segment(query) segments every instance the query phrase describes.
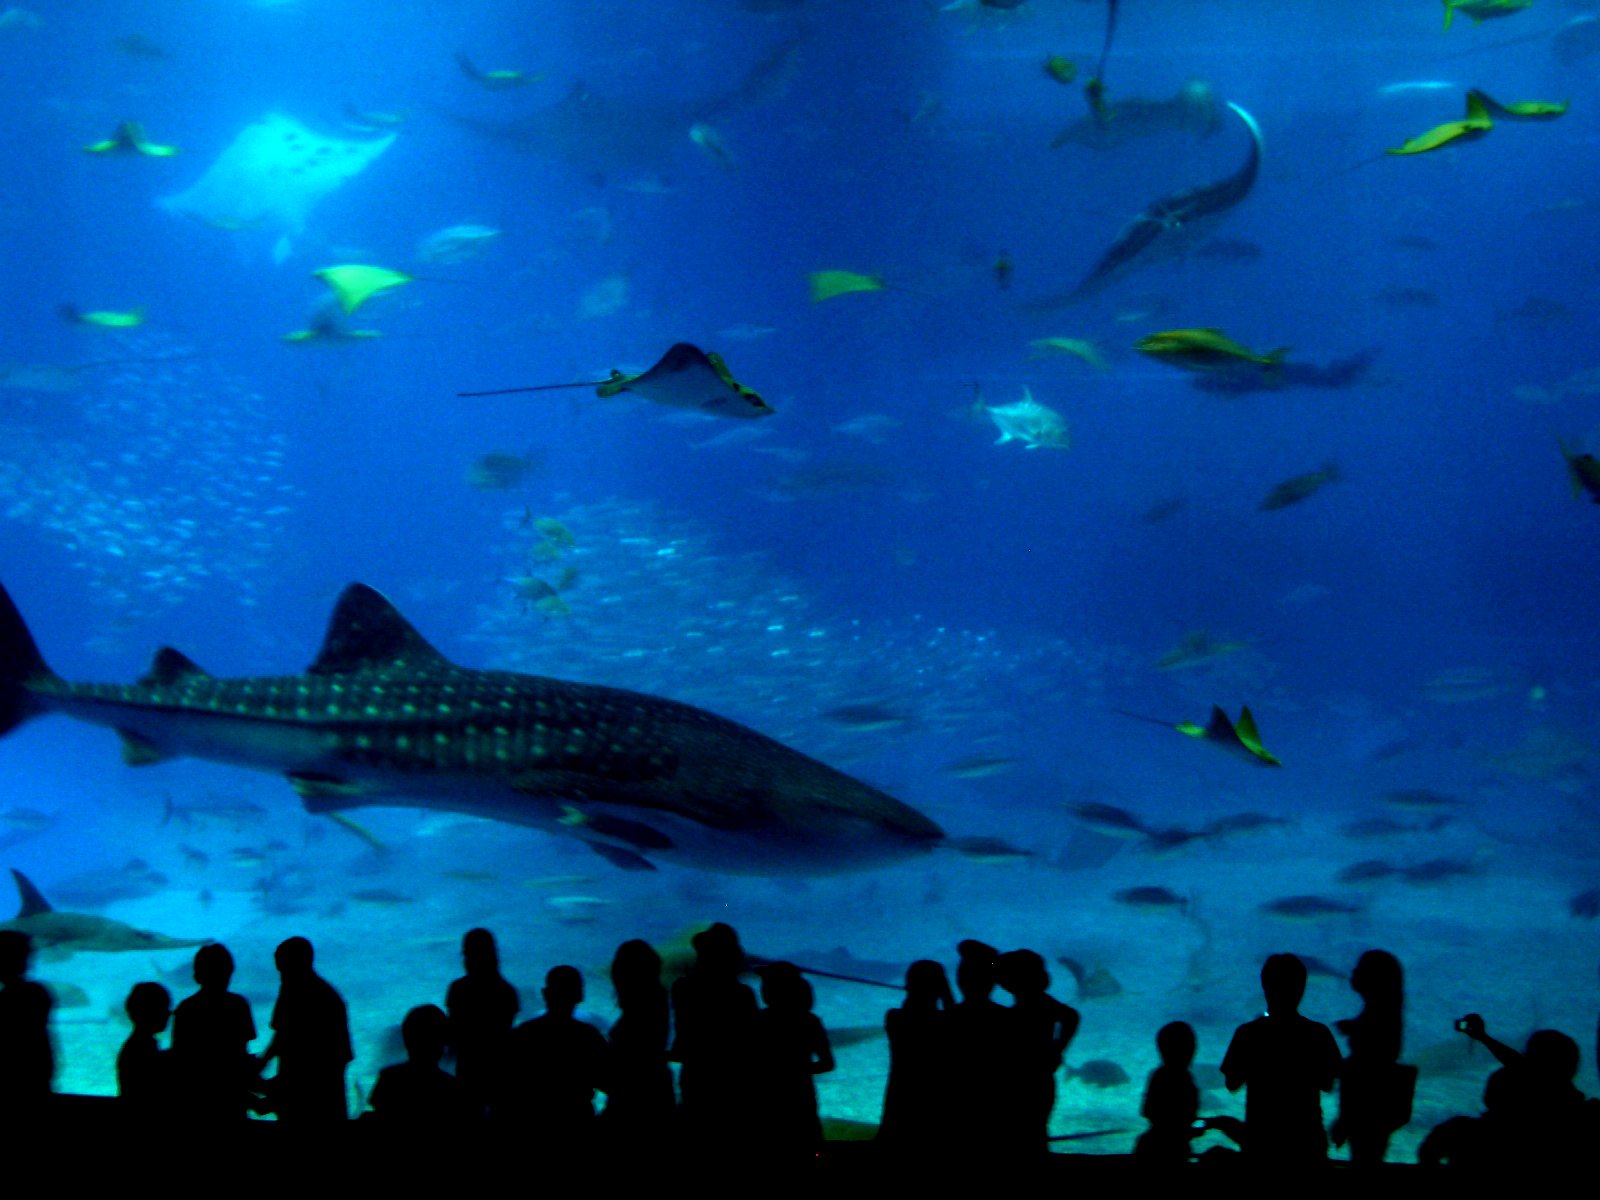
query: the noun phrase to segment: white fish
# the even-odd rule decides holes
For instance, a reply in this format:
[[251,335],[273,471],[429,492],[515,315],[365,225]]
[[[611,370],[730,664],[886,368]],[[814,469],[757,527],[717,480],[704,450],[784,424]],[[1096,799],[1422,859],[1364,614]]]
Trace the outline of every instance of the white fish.
[[473,260],[482,256],[490,242],[502,235],[499,229],[477,224],[458,224],[441,229],[429,235],[419,244],[416,257],[421,263],[454,264]]
[[1059,413],[1035,401],[1029,388],[1024,386],[1022,399],[1012,404],[992,407],[985,405],[985,411],[1001,433],[995,444],[1003,444],[1012,440],[1024,441],[1026,449],[1044,448],[1070,449],[1070,429]]

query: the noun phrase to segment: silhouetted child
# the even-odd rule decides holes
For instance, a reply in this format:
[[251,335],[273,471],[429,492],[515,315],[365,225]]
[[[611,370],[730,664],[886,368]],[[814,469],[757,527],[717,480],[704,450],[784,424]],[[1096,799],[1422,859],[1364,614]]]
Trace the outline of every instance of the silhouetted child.
[[583,1147],[593,1135],[595,1092],[609,1087],[609,1052],[604,1036],[596,1027],[575,1017],[575,1011],[585,996],[582,974],[573,966],[558,966],[548,971],[542,994],[546,1007],[545,1013],[514,1028],[509,1040],[509,1066],[500,1113],[515,1124],[527,1123],[537,1143],[565,1154]]
[[1340,1057],[1330,1029],[1297,1013],[1308,980],[1305,965],[1293,954],[1274,954],[1267,959],[1260,974],[1268,1012],[1237,1029],[1220,1066],[1229,1092],[1246,1088],[1246,1107],[1244,1153],[1248,1161],[1293,1167],[1312,1165],[1327,1159],[1327,1139],[1322,1120],[1319,1093],[1332,1091],[1339,1074]]
[[1032,950],[1020,949],[1001,955],[996,964],[997,981],[1014,999],[1003,1023],[1007,1080],[997,1104],[1008,1114],[1003,1136],[1021,1154],[1042,1154],[1048,1151],[1048,1123],[1056,1098],[1055,1076],[1081,1021],[1079,1012],[1048,994],[1050,978],[1042,957]]
[[890,1065],[877,1141],[916,1154],[948,1147],[952,1052],[952,1013],[956,1004],[944,966],[930,959],[912,962],[905,976],[906,997],[901,1006],[886,1013],[885,1028],[889,1045]]
[[458,1080],[439,1066],[450,1032],[449,1017],[436,1005],[422,1005],[409,1010],[400,1027],[408,1061],[381,1069],[369,1099],[373,1117],[385,1124],[431,1130],[460,1125],[480,1115],[468,1106]]
[[133,986],[125,1002],[125,1010],[134,1027],[119,1051],[116,1061],[119,1103],[124,1114],[135,1121],[147,1124],[170,1119],[175,1098],[174,1062],[169,1052],[161,1050],[157,1038],[167,1029],[171,1014],[171,997],[167,989],[158,982],[141,982]]
[[756,1135],[754,1143],[771,1155],[783,1158],[813,1158],[823,1145],[814,1076],[834,1070],[835,1063],[825,1028],[813,1011],[814,993],[810,983],[792,963],[772,962],[759,967],[763,1007],[754,1017],[752,1028]]
[[314,953],[311,942],[303,937],[292,937],[279,944],[274,957],[280,976],[280,989],[271,1020],[274,1035],[262,1057],[263,1064],[276,1060],[279,1066],[269,1088],[272,1107],[281,1121],[303,1124],[320,1124],[348,1119],[344,1071],[353,1058],[345,1003],[339,993],[313,969]]
[[1335,1028],[1348,1039],[1349,1053],[1341,1065],[1339,1114],[1332,1128],[1332,1141],[1337,1147],[1349,1142],[1351,1162],[1358,1164],[1378,1164],[1385,1159],[1390,1138],[1410,1120],[1416,1077],[1416,1069],[1399,1065],[1403,1018],[1403,972],[1398,959],[1383,950],[1369,950],[1362,955],[1351,975],[1350,986],[1365,1002],[1358,1016],[1337,1022]]
[[492,1106],[507,1041],[521,1006],[515,987],[502,976],[495,937],[488,929],[474,928],[464,935],[461,948],[464,974],[449,985],[445,1005],[450,1021],[450,1043],[455,1053],[456,1077],[468,1102],[483,1110]]
[[1135,1160],[1152,1165],[1176,1165],[1188,1162],[1191,1156],[1191,1143],[1197,1132],[1199,1093],[1190,1071],[1196,1049],[1196,1038],[1193,1028],[1184,1022],[1172,1022],[1162,1027],[1155,1040],[1162,1064],[1150,1074],[1140,1111],[1150,1126],[1139,1138],[1133,1151]]
[[745,968],[744,952],[734,929],[719,921],[692,937],[697,959],[688,973],[674,983],[670,991],[675,1034],[670,1057],[681,1064],[679,1083],[683,1118],[691,1138],[740,1145],[749,1127],[749,1052],[752,1022],[757,1009],[755,993],[738,978]]
[[260,1067],[248,1049],[257,1034],[248,1000],[228,989],[236,966],[230,952],[222,943],[210,943],[195,952],[192,974],[199,990],[179,1003],[173,1014],[171,1047],[179,1107],[188,1120],[212,1124],[246,1119]]
[[662,958],[649,944],[636,938],[620,945],[614,956],[610,973],[620,1015],[609,1032],[611,1083],[602,1117],[607,1136],[616,1144],[632,1145],[662,1141],[671,1134],[676,1102],[667,1053],[670,1025],[668,992],[662,982]]
[[950,1127],[960,1144],[951,1146],[954,1152],[981,1156],[1002,1148],[1007,1132],[1006,1115],[999,1099],[1008,1082],[1002,1069],[1006,1023],[1010,1014],[991,998],[997,983],[998,950],[987,944],[969,938],[959,943],[955,983],[961,998],[952,1013],[952,1063],[949,1115]]
[[45,1114],[52,1091],[55,1063],[55,1055],[49,1027],[53,999],[44,985],[26,978],[33,946],[27,934],[13,930],[0,931],[0,1126],[37,1123]]

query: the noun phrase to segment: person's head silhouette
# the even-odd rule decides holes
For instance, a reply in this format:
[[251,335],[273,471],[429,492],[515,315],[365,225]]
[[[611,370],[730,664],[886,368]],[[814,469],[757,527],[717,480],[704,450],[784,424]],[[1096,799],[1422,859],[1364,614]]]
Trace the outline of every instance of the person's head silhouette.
[[470,976],[499,974],[499,960],[497,944],[493,934],[485,928],[473,928],[464,935],[462,941],[462,956],[465,973]]
[[1261,980],[1269,1017],[1294,1016],[1304,995],[1307,981],[1307,970],[1303,962],[1293,954],[1282,953],[1269,956],[1261,970]]
[[996,965],[996,977],[1000,986],[1017,999],[1042,995],[1049,988],[1050,978],[1042,957],[1033,950],[1021,949],[1001,954]]
[[1529,1071],[1542,1083],[1547,1085],[1570,1084],[1576,1077],[1580,1064],[1581,1054],[1578,1045],[1571,1037],[1555,1030],[1543,1029],[1531,1034],[1525,1046],[1524,1058]]
[[293,936],[280,943],[275,952],[274,960],[277,968],[284,979],[297,979],[310,977],[313,973],[313,963],[314,955],[312,943],[303,936]]
[[443,1054],[449,1037],[449,1019],[445,1012],[436,1005],[429,1004],[412,1008],[403,1020],[401,1028],[402,1038],[410,1062],[436,1067]]
[[584,998],[584,982],[580,971],[573,966],[564,965],[554,967],[547,973],[542,993],[548,1013],[553,1016],[570,1017]]
[[696,953],[695,969],[697,973],[710,975],[736,976],[745,969],[745,956],[736,931],[725,923],[717,922],[692,937],[691,943]]
[[786,962],[770,962],[761,966],[758,971],[761,982],[761,999],[768,1009],[793,1013],[811,1011],[814,1004],[814,992],[810,983],[794,964]]
[[1184,1021],[1170,1022],[1159,1030],[1155,1039],[1163,1066],[1185,1070],[1192,1064],[1196,1049],[1196,1036],[1192,1027]]
[[959,960],[956,972],[956,983],[963,1000],[967,1002],[985,1000],[990,996],[996,984],[996,966],[999,955],[994,947],[973,939],[965,939],[957,945]]
[[125,1000],[125,1011],[132,1022],[136,1032],[153,1036],[165,1030],[169,1021],[171,1009],[171,995],[163,985],[153,982],[140,982],[133,986]]
[[915,1007],[951,1007],[953,1003],[951,987],[945,968],[942,964],[932,960],[917,960],[908,967],[905,978],[905,987],[908,1005]]
[[234,958],[223,943],[209,943],[196,950],[193,962],[193,980],[203,990],[213,990],[226,991],[230,983],[235,970]]
[[1399,959],[1386,951],[1374,949],[1363,953],[1352,971],[1350,981],[1351,988],[1369,1004],[1391,1008],[1399,1003],[1403,992],[1403,972]]
[[621,944],[614,955],[610,971],[613,986],[619,1001],[627,999],[644,987],[659,986],[663,966],[661,956],[649,943],[639,939],[632,939]]

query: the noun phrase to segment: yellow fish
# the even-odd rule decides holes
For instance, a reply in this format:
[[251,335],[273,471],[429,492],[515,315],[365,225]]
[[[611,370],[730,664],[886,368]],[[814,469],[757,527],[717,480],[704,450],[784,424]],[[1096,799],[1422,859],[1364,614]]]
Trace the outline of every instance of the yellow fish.
[[1201,372],[1234,370],[1245,363],[1270,368],[1280,366],[1288,348],[1279,348],[1262,355],[1229,338],[1216,328],[1192,328],[1162,331],[1145,336],[1134,344],[1135,349],[1158,361],[1186,370]]
[[1470,90],[1467,95],[1467,115],[1464,119],[1443,123],[1407,141],[1400,146],[1386,150],[1387,155],[1410,155],[1428,152],[1456,142],[1478,140],[1492,128],[1492,121],[1482,93]]

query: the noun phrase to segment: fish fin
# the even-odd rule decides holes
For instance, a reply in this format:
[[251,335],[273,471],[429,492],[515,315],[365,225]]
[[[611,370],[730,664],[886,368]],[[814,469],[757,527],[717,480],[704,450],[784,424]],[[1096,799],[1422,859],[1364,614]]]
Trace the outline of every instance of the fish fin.
[[1475,89],[1467,92],[1466,119],[1470,124],[1487,128],[1491,127],[1491,121],[1489,109],[1486,103],[1488,97],[1481,91]]
[[612,866],[625,871],[657,871],[657,867],[647,859],[635,852],[605,843],[586,841],[588,847]]
[[368,829],[343,812],[334,811],[323,813],[330,820],[372,847],[378,854],[389,854],[392,848]]
[[198,678],[210,678],[209,674],[185,655],[170,647],[162,647],[156,653],[146,674],[138,681],[140,686],[169,685]]
[[322,647],[307,673],[314,675],[345,675],[368,671],[433,670],[449,668],[452,664],[430,645],[384,596],[367,585],[356,583],[347,586],[335,605]]
[[1203,739],[1207,737],[1207,728],[1191,722],[1183,722],[1172,727],[1182,734],[1198,739]]
[[598,835],[622,841],[641,850],[671,850],[675,845],[671,838],[648,824],[608,814],[588,814],[585,823],[586,828]]
[[1257,727],[1250,709],[1246,706],[1241,709],[1240,718],[1234,726],[1234,732],[1237,739],[1251,754],[1268,765],[1281,765],[1280,760],[1265,749],[1261,741]]
[[1218,739],[1224,742],[1236,740],[1237,732],[1234,724],[1221,707],[1214,705],[1202,736],[1209,739]]
[[32,881],[16,868],[10,868],[20,897],[20,907],[17,915],[19,919],[52,912],[53,908]]
[[4,588],[0,586],[0,736],[43,711],[43,706],[29,690],[30,682],[52,680],[56,678],[44,661],[22,616]]
[[370,789],[364,784],[347,780],[337,776],[317,773],[289,773],[287,778],[295,792],[304,801],[307,812],[318,813],[332,809],[338,800],[367,794]]
[[126,765],[136,767],[150,765],[164,761],[171,756],[146,737],[128,730],[117,729],[121,744],[122,759]]
[[1453,0],[1443,0],[1445,8],[1445,12],[1443,28],[1446,32],[1451,28],[1455,13],[1455,8]]

